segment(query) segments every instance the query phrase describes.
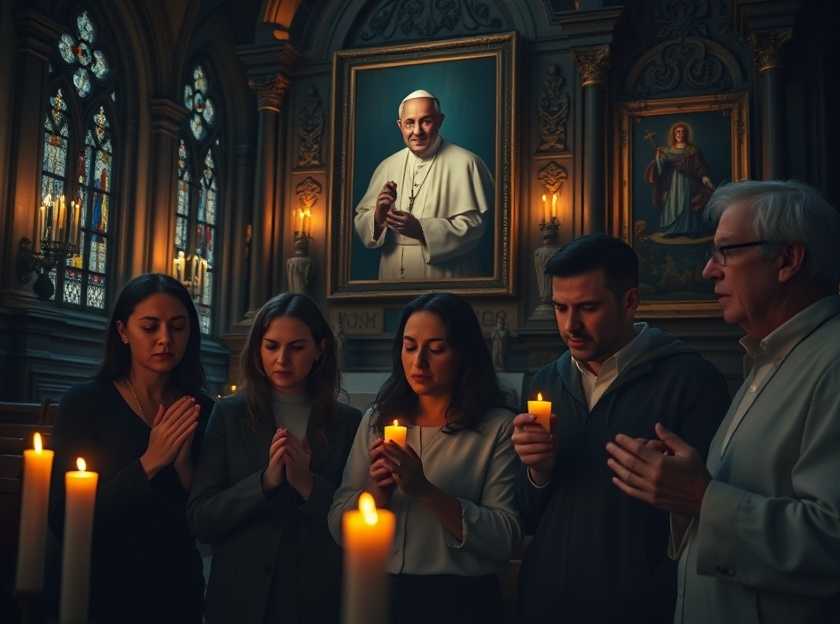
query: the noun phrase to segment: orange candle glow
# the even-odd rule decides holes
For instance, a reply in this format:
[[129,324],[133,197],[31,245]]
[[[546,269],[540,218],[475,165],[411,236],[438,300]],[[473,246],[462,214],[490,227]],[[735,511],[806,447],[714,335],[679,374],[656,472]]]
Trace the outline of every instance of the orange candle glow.
[[537,400],[528,400],[528,413],[534,415],[537,421],[546,431],[550,432],[550,419],[552,404],[550,401],[543,401],[541,393],[538,393]]
[[33,450],[24,450],[24,459],[19,540],[16,580],[16,591],[22,593],[36,593],[43,590],[44,558],[47,528],[47,517],[51,472],[54,456],[54,451],[43,449],[41,435],[35,432]]
[[543,214],[543,222],[546,223],[549,221],[549,213],[547,199],[547,197],[544,193],[541,198],[542,202]]
[[98,476],[97,472],[87,471],[84,459],[78,458],[76,462],[78,471],[68,471],[65,475],[66,496],[60,608],[60,624],[88,622],[88,614],[91,546],[95,501]]
[[558,196],[556,192],[552,194],[551,211],[551,218],[554,222],[557,218],[557,208]]
[[395,527],[395,516],[391,511],[377,509],[372,495],[366,492],[360,494],[358,505],[359,509],[345,512],[342,519],[344,558],[344,585],[342,611],[342,624],[385,624],[388,620],[388,608],[389,604],[386,566],[393,542]]
[[392,425],[386,425],[384,428],[384,441],[386,442],[393,441],[401,447],[405,449],[406,443],[407,429],[405,426],[399,425],[398,420],[394,420]]

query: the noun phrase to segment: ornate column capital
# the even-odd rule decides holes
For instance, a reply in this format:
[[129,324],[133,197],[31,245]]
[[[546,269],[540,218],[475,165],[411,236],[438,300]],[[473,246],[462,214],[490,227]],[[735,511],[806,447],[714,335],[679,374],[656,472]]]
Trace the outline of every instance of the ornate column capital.
[[257,103],[258,111],[265,111],[280,112],[284,97],[289,85],[289,80],[285,74],[277,74],[272,76],[262,76],[249,79],[249,87],[254,90],[257,96]]
[[153,133],[161,133],[174,138],[178,136],[179,129],[188,117],[189,112],[184,106],[173,100],[165,98],[152,98],[150,106],[151,127]]
[[781,65],[781,49],[792,37],[792,30],[788,28],[770,31],[755,32],[750,35],[750,42],[753,48],[754,60],[757,69],[759,73],[767,72],[777,68]]
[[606,45],[597,47],[574,49],[575,58],[581,77],[581,87],[595,86],[605,82],[609,65],[610,48]]

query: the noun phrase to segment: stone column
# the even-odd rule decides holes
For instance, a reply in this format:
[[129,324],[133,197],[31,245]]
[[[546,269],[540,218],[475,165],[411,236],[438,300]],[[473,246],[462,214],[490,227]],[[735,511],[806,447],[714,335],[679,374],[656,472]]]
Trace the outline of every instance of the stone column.
[[[28,285],[20,283],[16,263],[18,249],[22,238],[33,240],[35,236],[41,168],[41,135],[48,70],[48,60],[60,34],[56,24],[34,10],[23,10],[18,14],[17,27],[18,36],[16,57],[12,62],[15,84],[12,119],[2,121],[11,127],[11,159],[8,171],[11,176],[9,202],[2,210],[5,214],[0,219],[0,242],[3,248],[3,260],[0,272],[0,287],[4,292],[13,291],[24,297],[31,296],[31,280]],[[74,157],[72,153],[68,159],[68,167]]]
[[761,124],[762,166],[762,179],[782,179],[785,175],[783,112],[783,102],[782,79],[780,74],[781,60],[781,48],[791,39],[792,33],[791,29],[756,32],[751,34],[750,39],[753,49],[756,67],[759,77],[759,105]]
[[277,237],[281,223],[276,223],[278,170],[277,163],[279,118],[284,96],[289,83],[288,79],[283,73],[252,80],[248,83],[256,92],[259,117],[258,122],[258,139],[252,222],[253,230],[251,245],[248,315],[252,315],[274,293],[270,290],[275,282],[274,271],[282,271],[282,265],[278,256],[282,247]]
[[248,292],[246,280],[247,266],[248,233],[250,226],[250,220],[244,208],[252,205],[252,165],[254,156],[252,146],[248,144],[240,144],[235,149],[235,175],[236,195],[231,204],[232,208],[230,224],[231,232],[227,239],[229,246],[231,276],[230,283],[230,303],[228,308],[230,322],[240,321],[247,309],[248,301]]
[[605,231],[605,196],[606,192],[605,165],[605,97],[604,90],[609,62],[609,45],[574,50],[583,92],[583,129],[582,160],[583,192],[582,196],[583,210],[583,233],[601,232]]
[[149,178],[149,214],[147,220],[148,226],[146,230],[147,250],[146,266],[149,271],[171,274],[173,269],[175,230],[175,212],[177,189],[177,158],[179,141],[178,133],[188,115],[188,110],[178,103],[169,99],[157,98],[151,100],[151,134],[150,153],[154,155],[148,172]]

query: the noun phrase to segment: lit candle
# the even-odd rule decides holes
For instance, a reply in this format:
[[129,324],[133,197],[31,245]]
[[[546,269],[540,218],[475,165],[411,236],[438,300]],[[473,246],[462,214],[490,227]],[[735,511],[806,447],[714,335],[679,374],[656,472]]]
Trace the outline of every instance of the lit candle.
[[558,196],[556,192],[552,194],[551,211],[551,221],[555,221],[557,217],[557,208]]
[[65,196],[61,195],[59,198],[59,202],[56,233],[56,239],[60,241],[66,241],[66,207]]
[[91,545],[95,500],[98,477],[96,472],[87,471],[85,461],[81,458],[77,458],[78,471],[68,471],[65,476],[66,496],[60,607],[60,624],[71,624],[88,622],[88,613]]
[[398,420],[394,420],[392,425],[386,425],[384,428],[384,441],[386,442],[393,441],[401,447],[405,449],[406,443],[407,428],[405,426],[399,425]]
[[41,248],[41,242],[45,236],[46,214],[45,206],[42,204],[39,208],[38,220],[36,233],[35,244],[33,249],[35,253],[39,253]]
[[542,199],[543,213],[543,221],[544,223],[549,221],[549,213],[548,209],[547,198],[545,194],[543,194],[541,198]]
[[46,209],[45,221],[44,240],[50,240],[53,238],[52,234],[54,214],[53,213],[53,201],[49,193],[44,200],[44,205]]
[[395,524],[395,515],[387,510],[378,510],[372,495],[364,491],[359,498],[359,509],[345,512],[342,519],[344,558],[344,586],[342,610],[342,624],[385,624],[388,620],[389,604],[386,565],[393,543]]
[[311,210],[307,207],[303,214],[303,235],[308,238],[311,233]]
[[551,432],[550,423],[550,419],[552,404],[550,401],[543,401],[541,393],[538,393],[537,400],[528,400],[528,412],[536,417],[537,422],[547,431]]
[[44,558],[47,526],[47,517],[51,472],[54,455],[54,451],[43,449],[41,436],[37,431],[34,435],[34,450],[24,450],[23,480],[16,582],[16,591],[20,593],[37,593],[43,589]]
[[71,241],[76,247],[80,247],[80,232],[81,210],[81,200],[74,202],[74,207],[72,225],[72,236]]

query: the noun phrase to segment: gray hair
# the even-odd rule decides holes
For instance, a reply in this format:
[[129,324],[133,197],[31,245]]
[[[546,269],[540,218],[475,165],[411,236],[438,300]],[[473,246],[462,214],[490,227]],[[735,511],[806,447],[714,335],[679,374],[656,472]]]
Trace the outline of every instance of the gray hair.
[[431,99],[433,103],[434,109],[437,114],[441,113],[440,103],[437,97],[417,97],[404,100],[399,104],[398,111],[398,119],[402,119],[404,104],[411,99]]
[[[720,186],[712,195],[706,209],[713,220],[717,221],[726,209],[738,202],[749,202],[753,211],[753,226],[755,234],[760,239],[781,243],[799,242],[805,246],[805,271],[815,281],[836,287],[840,279],[840,213],[824,199],[816,189],[797,181],[741,181]],[[768,254],[775,253],[773,248],[764,250]]]

